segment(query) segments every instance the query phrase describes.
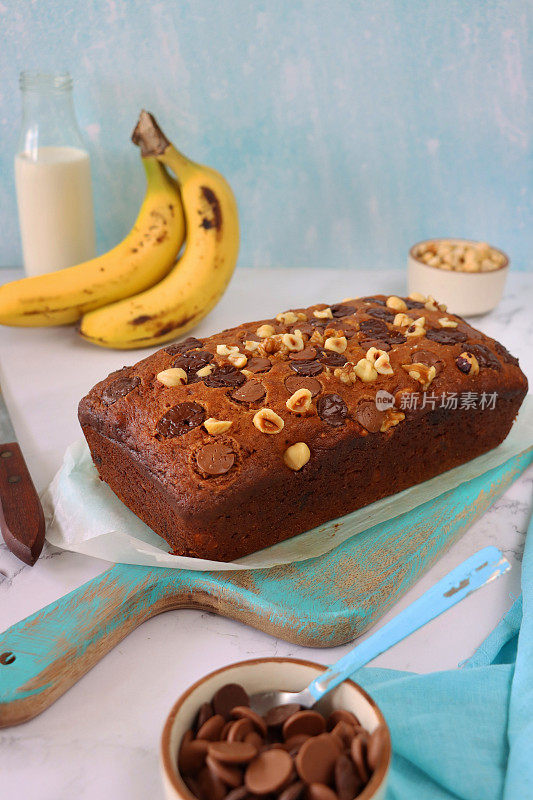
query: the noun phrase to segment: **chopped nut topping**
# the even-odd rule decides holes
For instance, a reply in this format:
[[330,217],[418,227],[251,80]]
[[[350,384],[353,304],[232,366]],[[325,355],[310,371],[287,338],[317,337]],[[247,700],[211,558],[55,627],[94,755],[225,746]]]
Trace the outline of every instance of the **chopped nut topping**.
[[258,351],[257,350],[261,347],[260,343],[252,340],[248,340],[244,341],[244,347],[247,351],[252,352]]
[[407,337],[418,336],[422,336],[426,333],[425,328],[425,317],[420,317],[414,321],[404,332]]
[[283,347],[282,341],[280,336],[275,335],[263,340],[262,344],[265,354],[272,354],[277,352]]
[[167,387],[174,387],[187,384],[187,375],[184,369],[180,368],[170,368],[157,373],[157,380]]
[[256,334],[258,337],[263,339],[271,336],[275,333],[275,329],[272,325],[268,324],[263,324],[256,330]]
[[343,303],[348,303],[357,300],[357,298],[350,297],[346,297],[340,302]]
[[312,334],[309,340],[309,344],[314,344],[323,345],[324,341],[324,337],[323,336],[318,329],[315,329]]
[[479,364],[477,359],[472,353],[464,352],[455,359],[457,365],[460,370],[464,373],[469,375],[474,376],[479,374]]
[[409,316],[404,313],[399,313],[394,316],[393,325],[396,327],[404,327],[413,324],[414,320]]
[[377,379],[378,375],[377,371],[374,366],[370,361],[364,358],[359,360],[355,366],[355,372],[358,377],[364,382],[370,382]]
[[268,434],[277,434],[284,428],[284,421],[279,415],[270,408],[265,407],[256,412],[253,418],[253,423],[256,428],[263,433]]
[[216,348],[217,354],[223,356],[227,356],[233,353],[239,353],[239,346],[228,346],[225,344],[219,344]]
[[298,321],[298,317],[296,315],[293,311],[289,311],[280,313],[276,316],[276,320],[281,323],[287,325],[292,324]]
[[420,293],[416,292],[411,292],[413,293],[409,294],[409,299],[411,299],[417,302],[420,302],[425,303],[427,299],[426,296],[425,296]]
[[323,334],[324,340],[331,337],[337,337],[344,336],[344,331],[342,330],[336,330],[336,329],[332,327],[327,327],[329,328],[324,329]]
[[386,411],[387,415],[382,424],[380,430],[382,432],[387,432],[390,428],[395,426],[405,419],[405,414],[402,412],[389,409]]
[[378,374],[389,375],[395,374],[390,363],[389,355],[386,351],[372,347],[366,352],[366,358],[374,367]]
[[356,383],[357,377],[353,363],[349,362],[343,367],[334,369],[334,376],[338,378],[342,382],[347,385],[352,385]]
[[322,310],[315,310],[313,313],[316,318],[321,319],[333,319],[333,315],[330,307],[327,308]]
[[289,333],[283,334],[282,339],[283,344],[287,347],[289,351],[297,352],[303,350],[304,346],[303,338],[300,332],[293,333]]
[[442,327],[449,328],[454,328],[458,326],[458,322],[445,317],[437,319],[439,323]]
[[200,369],[196,372],[197,376],[202,378],[206,377],[212,373],[215,368],[215,364],[208,364]]
[[298,321],[307,321],[307,314],[304,312],[296,312],[296,314]]
[[299,442],[286,449],[283,457],[286,465],[291,469],[295,471],[299,470],[309,461],[311,453],[307,444],[303,442]]
[[440,303],[434,298],[429,294],[427,298],[426,297],[425,307],[429,310],[445,312],[447,309],[447,305]]
[[308,411],[311,408],[312,394],[307,388],[301,388],[296,390],[286,402],[287,409],[293,413],[302,414]]
[[241,368],[246,366],[248,359],[244,354],[238,353],[232,353],[228,356],[228,360],[231,364],[237,368]]
[[208,418],[203,424],[203,426],[207,432],[211,435],[215,435],[223,433],[227,431],[233,425],[232,421],[226,420],[218,420],[214,418]]
[[326,350],[327,349],[338,353],[342,353],[346,350],[347,346],[347,340],[345,336],[333,336],[326,339],[324,346]]
[[386,302],[387,307],[400,312],[404,312],[407,311],[407,306],[404,300],[396,296],[389,296]]
[[394,370],[390,364],[389,355],[387,352],[381,351],[381,355],[376,359],[374,363],[374,367],[379,374],[386,375],[390,375],[394,374]]
[[437,301],[430,295],[428,295],[428,296],[425,303],[425,308],[429,310],[436,311],[440,310],[439,309],[439,305]]
[[416,362],[411,364],[402,365],[402,368],[408,373],[411,378],[418,381],[421,385],[423,390],[425,390],[429,387],[436,375],[436,370],[435,366],[429,366],[426,364]]

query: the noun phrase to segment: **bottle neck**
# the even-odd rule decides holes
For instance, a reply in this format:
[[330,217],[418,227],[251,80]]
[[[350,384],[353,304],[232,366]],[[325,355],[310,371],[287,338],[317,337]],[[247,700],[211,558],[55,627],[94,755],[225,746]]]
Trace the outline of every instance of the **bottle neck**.
[[22,123],[18,150],[33,160],[37,160],[39,148],[46,147],[68,147],[85,148],[77,122],[74,108],[71,77],[66,73],[55,74],[21,73],[20,84],[22,99]]

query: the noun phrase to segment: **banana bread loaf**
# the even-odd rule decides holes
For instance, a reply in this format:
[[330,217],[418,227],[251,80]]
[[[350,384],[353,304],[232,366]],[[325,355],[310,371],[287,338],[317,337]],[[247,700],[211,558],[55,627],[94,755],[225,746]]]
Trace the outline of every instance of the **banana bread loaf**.
[[105,378],[79,404],[79,419],[99,474],[118,497],[168,543],[175,554],[225,561],[232,560],[271,545],[444,472],[497,446],[506,437],[527,391],[527,381],[516,360],[502,345],[479,332],[433,299],[415,295],[408,298],[380,295],[286,311],[273,319],[245,324],[201,340],[191,336]]

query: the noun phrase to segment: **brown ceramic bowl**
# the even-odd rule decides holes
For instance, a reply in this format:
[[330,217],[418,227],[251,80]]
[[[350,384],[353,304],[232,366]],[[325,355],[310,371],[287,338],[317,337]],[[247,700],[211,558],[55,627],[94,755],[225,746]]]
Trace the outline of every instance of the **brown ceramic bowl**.
[[[178,773],[177,760],[180,743],[185,731],[191,727],[201,704],[210,700],[219,688],[228,683],[242,684],[250,695],[260,692],[272,690],[301,691],[326,668],[313,662],[289,658],[262,658],[237,663],[218,670],[202,678],[181,695],[171,710],[164,727],[161,743],[161,773],[167,800],[196,800]],[[385,720],[379,708],[367,693],[353,681],[346,680],[319,702],[319,708],[327,714],[336,709],[345,709],[353,712],[370,733],[379,725],[385,725],[388,734]],[[356,800],[384,800],[391,758],[391,743],[388,735],[384,754],[370,781]]]

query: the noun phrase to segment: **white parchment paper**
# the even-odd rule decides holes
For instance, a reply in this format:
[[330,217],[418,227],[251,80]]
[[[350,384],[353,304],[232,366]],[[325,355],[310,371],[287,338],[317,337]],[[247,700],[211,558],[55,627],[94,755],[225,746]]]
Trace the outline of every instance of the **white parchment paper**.
[[126,507],[99,478],[84,439],[77,441],[67,449],[62,466],[42,498],[47,524],[47,541],[61,548],[116,562],[202,571],[211,570],[219,571],[266,568],[316,557],[332,549],[358,533],[401,514],[438,496],[468,480],[480,475],[533,446],[533,396],[528,396],[508,437],[499,447],[463,465],[425,482],[283,542],[230,563],[175,556],[168,552],[168,545]]

